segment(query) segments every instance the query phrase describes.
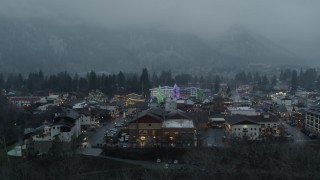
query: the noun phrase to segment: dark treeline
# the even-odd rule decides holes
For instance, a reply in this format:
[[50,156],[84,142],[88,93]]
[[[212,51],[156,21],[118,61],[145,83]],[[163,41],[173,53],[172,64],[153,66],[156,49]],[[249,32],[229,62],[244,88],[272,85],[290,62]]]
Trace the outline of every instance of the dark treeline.
[[[244,179],[249,180],[264,179],[277,179],[281,180],[294,179],[319,179],[320,157],[319,148],[319,144],[292,144],[276,142],[230,142],[228,148],[202,148],[186,149],[183,154],[179,154],[169,149],[163,150],[164,158],[167,152],[172,152],[173,157],[179,156],[179,165],[176,167],[170,164],[168,169],[164,169],[160,165],[158,169],[150,167],[149,163],[139,165],[122,163],[119,161],[112,161],[107,159],[103,159],[103,156],[95,157],[74,155],[68,156],[39,158],[31,161],[13,162],[4,167],[0,168],[0,175],[3,180],[39,180],[45,179],[52,180],[56,179],[63,180],[67,179],[100,180],[108,179],[121,180],[141,179],[150,180],[187,180],[210,179]],[[145,149],[136,149],[143,152]]]
[[305,70],[301,69],[299,71],[289,69],[283,70],[279,73],[264,74],[257,72],[245,72],[243,71],[236,74],[233,79],[228,79],[222,76],[210,74],[198,76],[185,73],[176,75],[174,76],[170,70],[164,71],[159,74],[153,73],[151,75],[145,67],[141,73],[129,73],[121,72],[114,74],[100,74],[92,71],[83,76],[76,74],[71,75],[67,72],[62,72],[45,76],[43,71],[32,73],[25,77],[20,74],[11,74],[4,77],[4,75],[0,74],[0,89],[4,89],[8,91],[15,91],[24,94],[46,94],[49,92],[78,92],[87,93],[92,90],[98,89],[110,96],[115,94],[136,93],[148,96],[150,88],[155,87],[168,85],[171,86],[176,83],[180,86],[195,86],[211,90],[215,93],[219,91],[222,82],[232,83],[236,85],[245,84],[252,85],[254,90],[269,91],[273,90],[276,85],[280,82],[285,83],[290,86],[292,91],[296,91],[299,87],[309,91],[320,90],[320,77],[318,71],[312,68]]
[[20,74],[11,74],[5,77],[0,73],[0,89],[4,89],[7,91],[16,91],[25,94],[46,94],[49,92],[81,92],[86,93],[92,90],[98,89],[100,90],[109,96],[116,94],[131,93],[138,93],[148,96],[150,88],[167,85],[171,86],[176,82],[179,86],[194,85],[200,85],[206,88],[214,89],[214,84],[219,84],[223,77],[217,75],[213,76],[193,76],[189,74],[180,74],[173,76],[170,70],[161,72],[159,75],[155,73],[151,75],[145,67],[140,74],[120,72],[116,74],[99,74],[93,71],[89,72],[84,76],[80,76],[77,74],[71,75],[67,72],[63,72],[46,76],[43,71],[31,73],[26,77],[24,77]]
[[24,122],[26,118],[25,113],[20,109],[13,105],[8,102],[7,98],[0,94],[0,150],[4,144],[11,144],[17,141],[20,134],[22,134],[21,130],[22,130],[21,126]]
[[300,70],[300,71],[290,69],[282,70],[278,76],[274,74],[262,75],[257,72],[253,73],[249,72],[250,73],[243,72],[245,71],[240,72],[235,75],[235,81],[239,84],[249,84],[253,85],[256,90],[268,91],[273,89],[275,85],[279,82],[285,83],[289,85],[291,87],[291,91],[295,92],[299,87],[305,90],[310,91],[319,91],[320,89],[320,77],[319,73],[316,69],[312,68],[310,68],[305,70],[301,69]]

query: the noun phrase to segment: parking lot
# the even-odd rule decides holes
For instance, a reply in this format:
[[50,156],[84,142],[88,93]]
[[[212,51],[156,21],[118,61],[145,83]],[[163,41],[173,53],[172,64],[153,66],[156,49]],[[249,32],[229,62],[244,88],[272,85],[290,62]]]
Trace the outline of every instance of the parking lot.
[[[121,118],[117,118],[117,119],[109,121],[104,123],[102,127],[97,127],[95,131],[89,131],[88,134],[88,146],[92,147],[93,146],[103,146],[105,143],[106,138],[118,138],[115,136],[119,135],[117,133],[119,132],[120,124],[124,123],[125,121],[125,119]],[[110,136],[107,136],[108,135]]]
[[215,146],[224,146],[223,139],[224,134],[225,136],[225,129],[223,128],[208,128],[201,132],[201,135],[204,139],[204,146],[210,146],[208,147]]
[[294,125],[290,125],[290,124],[281,119],[280,121],[283,127],[284,127],[284,131],[288,133],[288,135],[290,135],[294,142],[301,143],[309,141],[315,141],[308,136],[302,132],[300,127]]

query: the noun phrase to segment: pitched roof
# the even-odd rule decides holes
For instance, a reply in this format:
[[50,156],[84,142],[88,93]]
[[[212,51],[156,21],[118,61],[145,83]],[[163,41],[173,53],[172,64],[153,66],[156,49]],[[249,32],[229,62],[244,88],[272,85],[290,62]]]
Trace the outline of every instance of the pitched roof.
[[269,115],[269,117],[264,117],[263,115],[257,116],[248,116],[236,114],[237,115],[227,116],[225,118],[226,122],[233,125],[236,124],[246,121],[246,123],[256,123],[254,124],[265,122],[279,122],[279,119],[274,115]]
[[240,120],[233,123],[232,124],[232,125],[241,124],[253,124],[260,125],[258,123],[248,119],[240,119]]
[[173,111],[167,114],[167,118],[165,119],[192,119],[188,116],[187,116],[185,112],[179,109],[175,110],[177,111]]
[[162,123],[162,128],[194,128],[194,125],[192,120],[186,119],[174,119],[170,120],[167,120]]
[[137,117],[130,122],[134,122],[144,117],[148,116],[157,120],[162,121],[164,120],[165,112],[165,111],[159,108],[153,108],[149,109],[145,111],[144,111],[137,116],[139,117]]

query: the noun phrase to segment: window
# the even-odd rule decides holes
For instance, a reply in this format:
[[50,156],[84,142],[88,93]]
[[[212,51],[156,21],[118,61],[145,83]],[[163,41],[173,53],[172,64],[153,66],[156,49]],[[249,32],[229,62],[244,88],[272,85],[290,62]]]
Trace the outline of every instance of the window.
[[151,124],[148,125],[151,126]]
[[55,127],[52,128],[55,129]]
[[236,128],[233,129],[236,131]]
[[253,129],[256,130],[256,128]]
[[240,130],[240,128],[237,129]]
[[253,130],[253,128],[250,128],[250,130]]
[[256,135],[256,133],[253,134]]

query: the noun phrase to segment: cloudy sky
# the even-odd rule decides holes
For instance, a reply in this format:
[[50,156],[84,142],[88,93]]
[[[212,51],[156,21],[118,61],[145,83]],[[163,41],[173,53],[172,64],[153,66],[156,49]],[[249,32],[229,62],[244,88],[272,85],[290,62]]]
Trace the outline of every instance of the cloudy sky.
[[299,50],[302,54],[309,56],[313,59],[318,59],[320,55],[320,0],[0,0],[0,15],[24,17],[48,17],[68,21],[85,23],[88,22],[109,27],[115,28],[119,27],[124,28],[130,27],[141,28],[153,28],[178,32],[192,33],[200,36],[204,38],[210,38],[219,36],[223,33],[234,27],[243,28],[261,34],[282,45],[286,46],[293,51]]

